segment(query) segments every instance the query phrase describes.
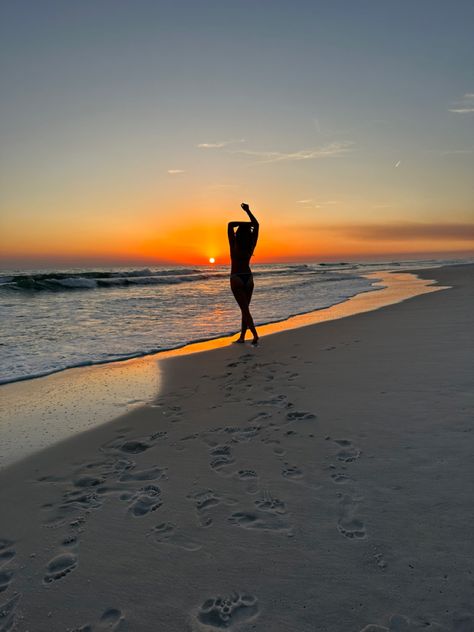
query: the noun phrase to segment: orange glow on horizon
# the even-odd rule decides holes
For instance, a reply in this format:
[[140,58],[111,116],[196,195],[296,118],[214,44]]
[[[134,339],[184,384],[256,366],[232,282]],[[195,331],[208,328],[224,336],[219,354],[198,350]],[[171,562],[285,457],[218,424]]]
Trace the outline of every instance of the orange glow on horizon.
[[[113,224],[99,218],[92,224],[70,221],[52,224],[44,222],[17,239],[2,239],[2,266],[9,268],[8,260],[31,262],[34,268],[34,260],[57,261],[65,265],[70,261],[94,262],[94,265],[109,265],[116,261],[124,265],[154,264],[229,265],[229,250],[227,238],[227,222],[231,214],[223,218],[219,211],[210,209],[205,220],[198,222],[197,217],[205,214],[197,209],[183,213],[173,208],[164,220],[151,213],[145,222],[128,216],[120,218]],[[369,233],[360,235],[356,231],[350,232],[344,223],[334,224],[313,223],[304,225],[283,223],[275,218],[266,219],[265,214],[258,213],[260,224],[260,238],[251,263],[265,263],[362,259],[423,256],[435,253],[466,256],[472,243],[468,239],[428,236],[419,231],[408,238],[376,238]]]

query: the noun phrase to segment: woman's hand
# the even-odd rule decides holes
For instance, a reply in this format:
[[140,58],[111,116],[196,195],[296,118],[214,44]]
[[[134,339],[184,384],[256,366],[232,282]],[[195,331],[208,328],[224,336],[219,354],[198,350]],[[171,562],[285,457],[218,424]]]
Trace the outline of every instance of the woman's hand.
[[254,226],[258,226],[258,222],[254,215],[252,213],[248,204],[246,203],[241,203],[241,208],[248,214],[250,221],[250,223]]

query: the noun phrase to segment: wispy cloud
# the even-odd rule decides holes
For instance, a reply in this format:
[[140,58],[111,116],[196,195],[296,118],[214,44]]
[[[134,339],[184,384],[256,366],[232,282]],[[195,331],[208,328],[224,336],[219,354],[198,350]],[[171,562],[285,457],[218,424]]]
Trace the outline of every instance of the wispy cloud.
[[464,149],[453,149],[443,150],[439,153],[442,155],[461,155],[470,154],[474,153],[474,148],[466,148]]
[[398,160],[396,164],[395,163],[395,168],[398,168],[400,166],[401,162],[401,160]]
[[468,113],[474,113],[474,93],[466,93],[463,97],[454,104],[449,110],[450,112],[463,114]]
[[233,144],[236,144],[245,142],[245,139],[234,139],[230,140],[223,141],[210,143],[201,143],[197,145],[198,148],[205,149],[218,149],[226,147]]
[[257,164],[264,164],[288,161],[300,161],[343,156],[351,151],[352,142],[334,142],[318,148],[305,149],[292,152],[261,151],[245,150],[234,150],[232,153],[240,154],[257,158]]
[[185,171],[180,169],[170,169],[166,172],[170,175],[177,175],[185,173]]
[[399,222],[388,224],[369,224],[342,226],[332,226],[329,229],[354,239],[370,241],[374,240],[391,241],[432,240],[447,240],[470,241],[474,240],[474,223],[436,223],[406,222]]
[[321,205],[316,203],[313,199],[300,199],[302,200],[297,200],[296,203],[302,205],[303,208],[321,208]]

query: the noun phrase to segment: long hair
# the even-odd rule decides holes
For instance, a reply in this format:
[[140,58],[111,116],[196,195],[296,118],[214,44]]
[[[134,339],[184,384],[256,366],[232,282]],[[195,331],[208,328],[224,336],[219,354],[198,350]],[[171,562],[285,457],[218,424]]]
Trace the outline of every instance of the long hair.
[[237,229],[235,237],[236,239],[236,244],[239,250],[240,251],[250,256],[253,254],[254,246],[254,241],[252,227],[248,224],[241,224]]

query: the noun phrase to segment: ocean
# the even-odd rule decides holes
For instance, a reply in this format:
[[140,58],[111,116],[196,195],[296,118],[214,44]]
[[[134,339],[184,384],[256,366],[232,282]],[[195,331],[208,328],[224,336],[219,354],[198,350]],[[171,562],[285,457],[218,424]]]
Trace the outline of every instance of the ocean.
[[[210,339],[238,332],[240,325],[240,311],[230,291],[227,266],[198,267],[161,266],[141,269],[133,268],[110,268],[28,271],[5,271],[0,274],[0,384],[36,377],[70,368],[131,358],[179,347],[195,341]],[[366,263],[317,263],[253,265],[255,288],[251,309],[256,325],[285,320],[291,316],[329,307],[359,293],[373,290],[372,282],[362,275],[379,270],[395,270],[436,266],[456,262],[442,260]]]

